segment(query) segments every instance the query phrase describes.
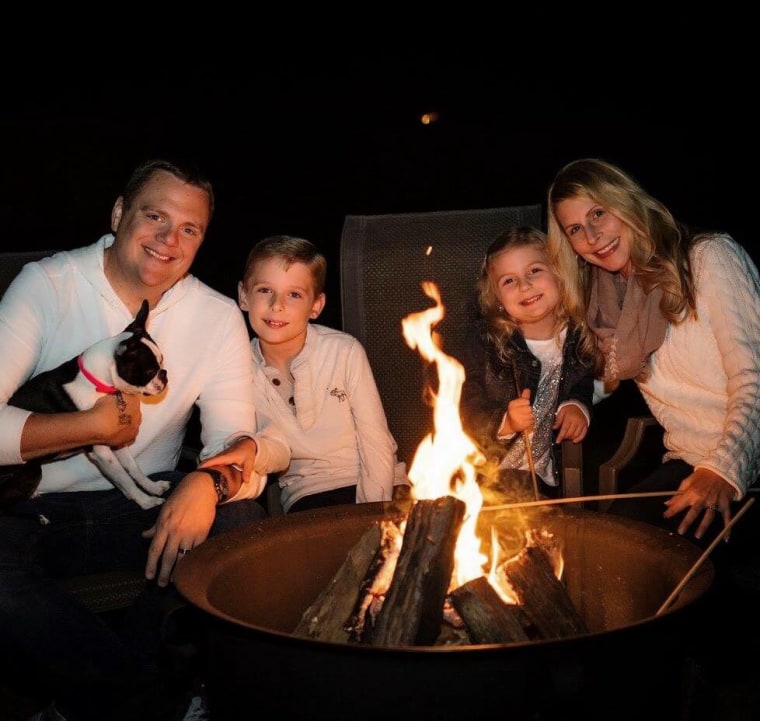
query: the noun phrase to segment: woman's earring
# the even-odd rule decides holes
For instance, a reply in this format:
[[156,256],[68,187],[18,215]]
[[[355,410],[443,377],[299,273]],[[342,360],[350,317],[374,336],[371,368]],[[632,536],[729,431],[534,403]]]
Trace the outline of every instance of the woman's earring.
[[504,310],[503,306],[501,304],[497,305],[498,312],[503,312]]

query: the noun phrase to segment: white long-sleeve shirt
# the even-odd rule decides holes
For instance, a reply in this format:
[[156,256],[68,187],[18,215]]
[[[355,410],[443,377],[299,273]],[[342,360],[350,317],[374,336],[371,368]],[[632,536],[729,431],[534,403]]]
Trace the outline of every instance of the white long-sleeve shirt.
[[739,500],[760,472],[760,281],[758,270],[743,248],[728,235],[716,233],[695,244],[692,255],[697,304],[697,316],[677,325],[669,324],[664,342],[650,358],[650,375],[639,387],[654,416],[665,430],[664,442],[668,451],[664,458],[679,458],[694,466],[712,470],[734,486]]
[[[146,398],[142,405],[142,423],[131,450],[145,474],[174,469],[180,456],[186,426],[196,402],[201,412],[202,459],[216,454],[241,435],[254,435],[257,425],[256,408],[250,393],[253,375],[248,332],[236,303],[189,274],[165,293],[148,317],[148,331],[163,352],[169,387],[158,399]],[[29,412],[5,404],[24,380],[68,361],[94,342],[122,331],[133,319],[131,314],[104,277],[103,250],[114,241],[109,233],[90,246],[60,253],[25,267],[8,288],[0,303],[0,346],[3,350],[0,378],[0,464],[22,463],[19,440]],[[100,490],[112,487],[83,453],[45,464],[38,492]],[[266,484],[266,474],[286,467],[290,458],[287,444],[277,429],[260,426],[263,432],[257,435],[256,479],[242,488],[235,498],[256,497]]]
[[293,406],[280,391],[283,383],[290,386],[290,379],[282,379],[278,370],[265,364],[257,337],[251,343],[255,366],[254,397],[260,423],[274,423],[285,435],[290,445],[291,459],[288,469],[280,475],[281,499],[285,512],[303,496],[357,484],[356,502],[366,502],[391,500],[394,485],[407,483],[404,463],[397,461],[397,445],[389,430],[384,410],[365,350],[358,340],[344,332],[312,323],[308,325],[305,346],[289,366],[293,379]]

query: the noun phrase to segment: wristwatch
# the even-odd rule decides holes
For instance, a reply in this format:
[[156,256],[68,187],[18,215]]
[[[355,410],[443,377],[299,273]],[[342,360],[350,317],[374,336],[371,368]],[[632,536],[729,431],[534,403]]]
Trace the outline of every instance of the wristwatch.
[[205,468],[201,471],[208,474],[212,477],[214,483],[214,487],[217,494],[217,505],[221,504],[228,500],[229,496],[229,489],[227,479],[221,471],[211,468]]

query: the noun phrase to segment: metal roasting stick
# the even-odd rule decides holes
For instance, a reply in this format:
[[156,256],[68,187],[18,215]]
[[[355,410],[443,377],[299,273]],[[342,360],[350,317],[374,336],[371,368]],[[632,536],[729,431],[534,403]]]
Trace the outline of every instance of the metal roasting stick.
[[[524,441],[527,460],[532,482],[535,500],[539,501],[539,493],[534,461],[531,444],[529,429],[525,429],[522,433]],[[512,359],[513,372],[517,397],[521,397],[521,390],[519,386],[516,359],[514,356]]]
[[538,502],[539,496],[537,479],[534,460],[532,450],[529,430],[525,429],[523,433],[527,459],[532,481],[534,497]]
[[[541,500],[537,501],[519,502],[504,504],[482,506],[481,512],[504,510],[519,508],[561,504],[580,503],[590,501],[624,499],[643,498],[663,496],[671,496],[675,495],[680,491],[661,491],[657,492],[635,493],[606,494]],[[755,494],[760,492],[760,488],[749,488],[747,494]]]
[[670,496],[675,495],[678,491],[662,491],[660,492],[634,493],[608,494],[594,495],[532,501],[482,506],[481,512],[540,506],[573,503],[580,503],[590,501],[620,499],[643,498],[662,496]]
[[719,542],[723,539],[733,526],[749,508],[754,503],[755,499],[750,498],[718,535],[703,553],[665,601],[655,615],[659,616],[667,610],[678,595]]

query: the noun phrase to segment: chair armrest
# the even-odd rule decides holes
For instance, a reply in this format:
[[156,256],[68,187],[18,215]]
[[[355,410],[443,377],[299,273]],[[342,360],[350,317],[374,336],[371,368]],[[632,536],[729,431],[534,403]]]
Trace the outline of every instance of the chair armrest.
[[277,474],[271,474],[266,487],[266,506],[269,516],[284,516],[285,514],[281,501],[281,490],[278,481]]
[[[625,431],[620,444],[614,454],[605,462],[599,465],[599,495],[610,495],[618,493],[619,474],[634,458],[641,447],[647,429],[658,425],[657,421],[651,416],[630,417],[627,421]],[[609,508],[611,501],[603,501],[599,503],[599,510],[604,511]]]
[[562,468],[561,472],[562,484],[562,497],[569,498],[581,497],[583,494],[583,472],[582,443],[575,443],[569,440],[562,441]]

